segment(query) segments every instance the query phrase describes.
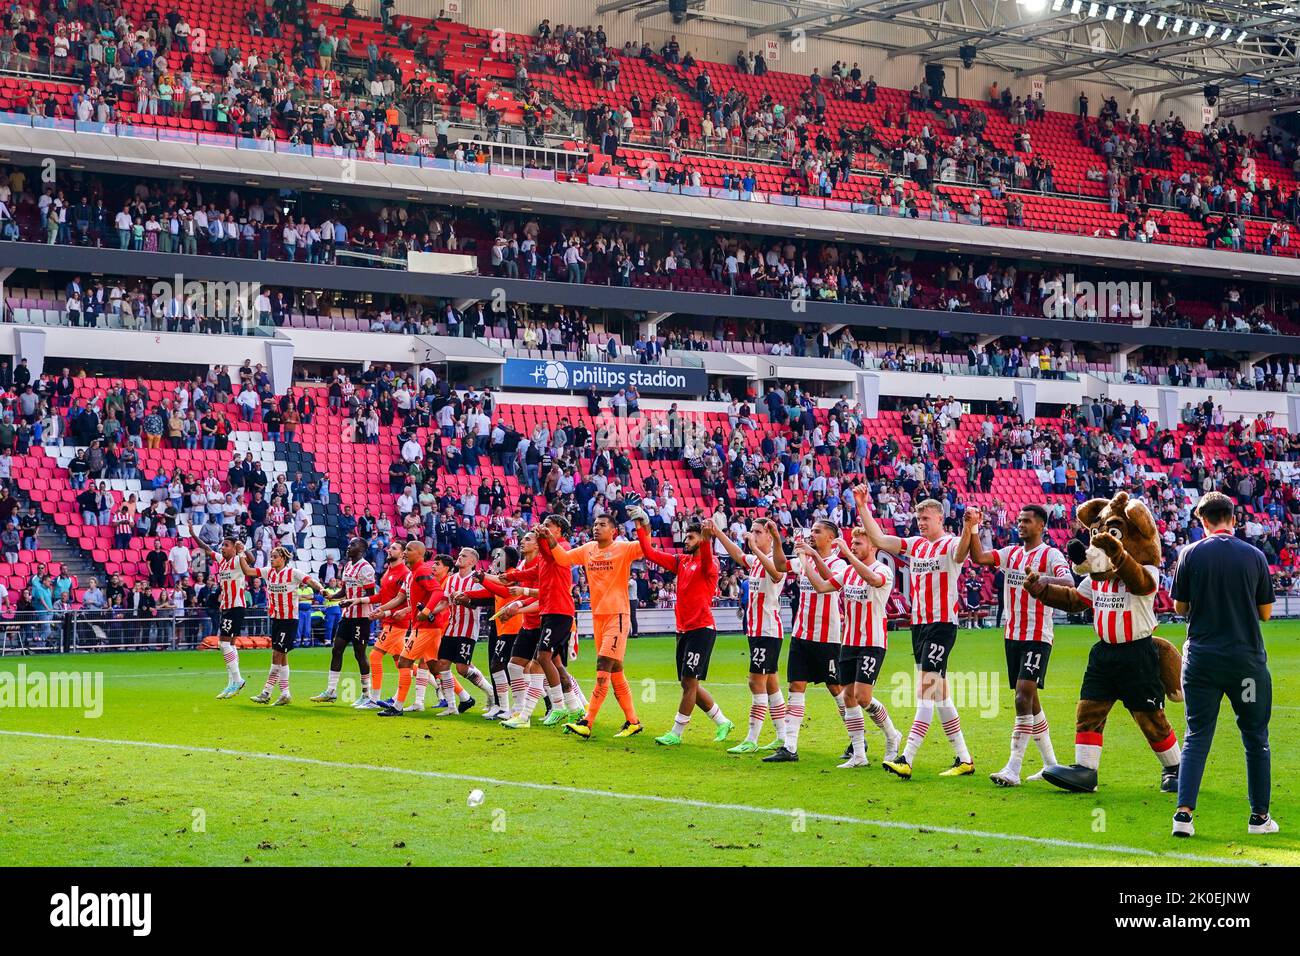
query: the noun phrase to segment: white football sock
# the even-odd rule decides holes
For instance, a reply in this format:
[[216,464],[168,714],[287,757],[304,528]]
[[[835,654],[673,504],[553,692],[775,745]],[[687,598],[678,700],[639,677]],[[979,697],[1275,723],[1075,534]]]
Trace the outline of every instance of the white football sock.
[[805,694],[792,692],[789,699],[786,721],[785,744],[786,749],[793,753],[797,753],[798,740],[805,709]]
[[753,693],[752,698],[746,742],[757,743],[768,712],[768,695],[764,693]]

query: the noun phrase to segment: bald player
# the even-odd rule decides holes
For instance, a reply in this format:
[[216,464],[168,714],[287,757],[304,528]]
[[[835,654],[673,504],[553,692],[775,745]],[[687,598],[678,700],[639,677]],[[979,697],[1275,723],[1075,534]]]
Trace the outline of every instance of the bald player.
[[450,572],[453,562],[449,556],[440,555],[433,561],[426,560],[426,548],[422,542],[413,539],[404,547],[403,560],[410,572],[397,596],[379,607],[378,620],[386,620],[404,608],[408,613],[408,621],[401,650],[396,661],[399,673],[398,692],[395,698],[379,701],[379,716],[401,716],[405,709],[405,703],[413,678],[413,669],[420,660],[436,660],[439,643],[449,617],[448,604],[442,586]]

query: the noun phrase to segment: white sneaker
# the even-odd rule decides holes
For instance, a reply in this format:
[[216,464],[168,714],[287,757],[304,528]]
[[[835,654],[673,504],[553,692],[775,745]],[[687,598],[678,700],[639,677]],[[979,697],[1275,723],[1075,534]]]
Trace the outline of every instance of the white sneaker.
[[369,705],[372,701],[368,694],[363,694],[350,706],[354,709],[367,709]]
[[1279,832],[1280,828],[1276,820],[1269,815],[1262,823],[1248,823],[1248,833],[1253,834],[1270,834]]
[[870,766],[870,761],[865,755],[861,757],[854,755],[850,759],[843,763],[837,765],[837,769],[847,769]]
[[1045,768],[1041,768],[1039,771],[1033,774],[1026,778],[1026,781],[1032,782],[1033,781],[1041,781],[1043,778],[1043,773]]
[[438,717],[459,716],[460,710],[454,706],[450,706],[446,708],[435,712],[434,716]]
[[489,720],[497,720],[501,719],[507,715],[506,709],[496,705],[492,705],[482,714],[483,718]]
[[1021,785],[1021,780],[1018,774],[1007,767],[995,773],[990,774],[991,781],[1000,786],[1005,787],[1017,787]]
[[418,701],[413,703],[405,709],[409,712],[423,712],[426,708],[423,702]]
[[284,706],[291,703],[291,695],[287,693],[281,693],[278,697],[272,704],[272,706]]
[[1174,815],[1172,825],[1172,836],[1185,838],[1193,836],[1195,832],[1193,820],[1190,814],[1183,812],[1179,812]]

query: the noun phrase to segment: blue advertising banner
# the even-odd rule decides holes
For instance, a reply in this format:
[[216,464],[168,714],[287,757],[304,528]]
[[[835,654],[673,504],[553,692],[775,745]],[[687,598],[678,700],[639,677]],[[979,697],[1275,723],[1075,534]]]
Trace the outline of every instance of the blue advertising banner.
[[503,387],[563,391],[585,391],[593,384],[599,394],[612,394],[633,384],[641,394],[687,397],[703,397],[708,391],[708,373],[701,368],[607,363],[594,363],[546,359],[507,358],[503,366]]

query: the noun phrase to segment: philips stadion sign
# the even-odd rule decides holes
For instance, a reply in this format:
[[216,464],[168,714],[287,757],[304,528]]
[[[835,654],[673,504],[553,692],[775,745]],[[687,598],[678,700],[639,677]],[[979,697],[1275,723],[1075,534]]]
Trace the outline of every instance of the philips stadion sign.
[[679,396],[703,396],[708,391],[708,374],[704,369],[689,367],[675,367],[533,359],[507,358],[503,370],[503,387],[585,392],[592,385],[598,392],[610,394],[633,385],[640,393]]

